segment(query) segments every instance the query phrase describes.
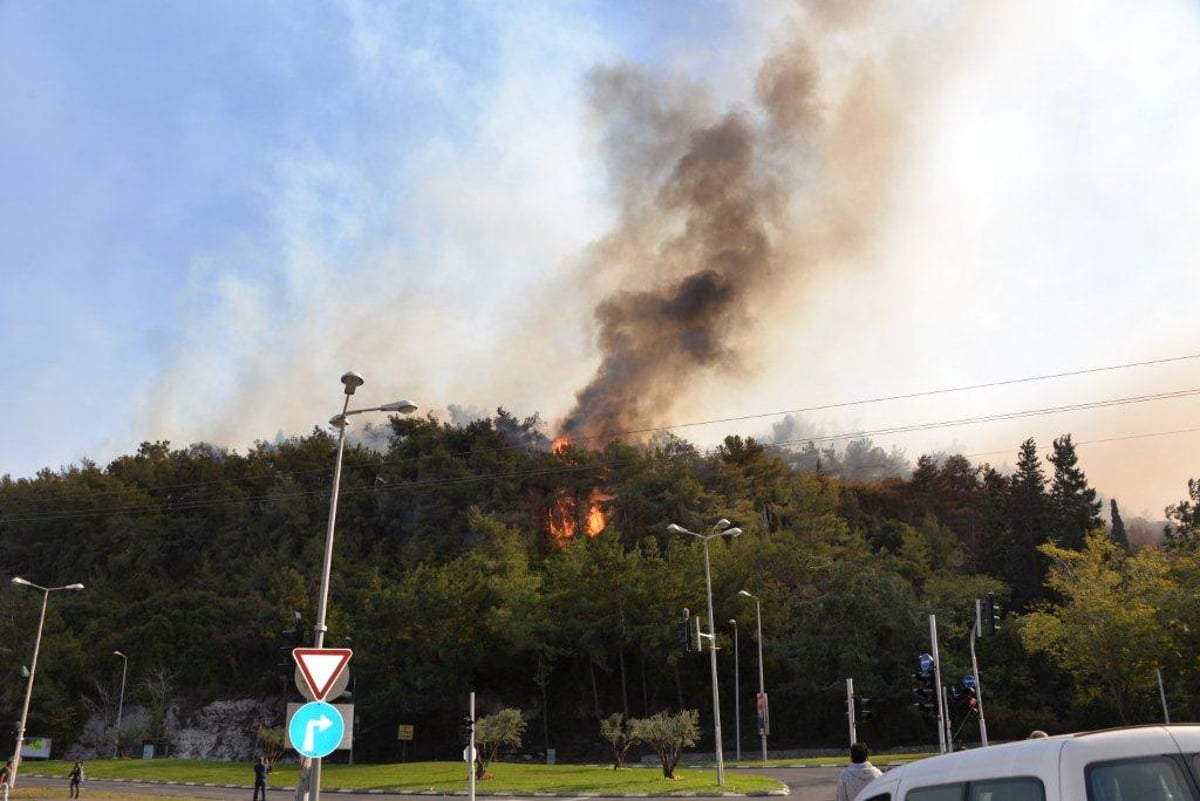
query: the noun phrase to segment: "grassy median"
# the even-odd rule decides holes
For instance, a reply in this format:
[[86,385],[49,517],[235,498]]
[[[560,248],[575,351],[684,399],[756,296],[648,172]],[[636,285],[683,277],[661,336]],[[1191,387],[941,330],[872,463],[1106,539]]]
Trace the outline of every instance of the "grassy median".
[[[673,780],[664,779],[658,766],[639,765],[616,771],[609,766],[549,765],[500,762],[489,765],[490,779],[476,781],[476,792],[481,794],[504,793],[531,795],[536,793],[617,795],[628,794],[670,795],[675,794],[715,794],[720,792],[765,794],[784,789],[775,779],[734,769],[725,771],[725,785],[718,787],[713,766],[680,765]],[[322,767],[322,788],[451,793],[468,791],[467,766],[462,762],[418,762],[401,764],[351,765],[325,763]],[[152,760],[90,760],[85,766],[88,779],[249,786],[253,785],[253,765],[195,760],[156,759]],[[21,773],[61,777],[65,780],[73,763],[68,761],[27,761],[23,763]],[[268,779],[271,787],[294,786],[298,776],[297,765],[278,765]],[[109,788],[103,785],[89,786],[88,798],[100,798]],[[29,795],[16,797],[39,798],[47,796]]]

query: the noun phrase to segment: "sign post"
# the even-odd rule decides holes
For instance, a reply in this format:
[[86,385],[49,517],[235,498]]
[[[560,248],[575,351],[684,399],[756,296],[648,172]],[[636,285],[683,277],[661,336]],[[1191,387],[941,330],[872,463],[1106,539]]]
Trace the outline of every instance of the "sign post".
[[[337,648],[295,648],[292,652],[297,665],[297,689],[312,700],[295,711],[288,726],[289,742],[300,755],[308,759],[320,759],[337,749],[346,734],[346,723],[337,708],[324,700],[336,689],[340,694],[339,682],[352,655],[351,649]],[[340,685],[343,690],[346,684],[343,680]]]

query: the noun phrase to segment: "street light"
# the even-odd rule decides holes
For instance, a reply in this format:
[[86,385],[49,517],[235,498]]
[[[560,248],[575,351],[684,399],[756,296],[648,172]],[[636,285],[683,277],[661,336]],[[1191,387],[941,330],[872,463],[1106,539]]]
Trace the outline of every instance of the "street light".
[[759,696],[758,700],[759,710],[759,731],[761,740],[762,758],[763,763],[767,761],[767,714],[768,714],[764,682],[762,647],[761,612],[760,599],[744,589],[737,594],[754,599],[756,606],[757,642],[758,652]]
[[28,586],[43,592],[43,600],[29,674],[23,708],[19,722],[16,748],[13,758],[8,783],[10,787],[15,787],[23,747],[27,718],[36,671],[40,645],[49,595],[52,592],[62,590],[83,590],[85,585],[77,583],[63,586],[47,588],[33,583],[19,577],[13,577],[10,581],[14,584]]
[[713,704],[715,749],[717,766],[717,786],[724,786],[724,772],[717,663],[715,641],[715,623],[711,584],[711,575],[708,542],[711,538],[722,536],[737,537],[743,532],[740,528],[730,528],[730,521],[724,518],[718,520],[708,534],[698,534],[673,523],[667,526],[669,532],[685,534],[698,538],[703,541],[709,632],[707,636],[709,640]]
[[[417,410],[417,406],[408,400],[397,401],[380,406],[353,410],[348,410],[349,400],[357,388],[365,383],[363,377],[355,371],[348,371],[341,378],[344,388],[345,399],[342,412],[330,419],[330,425],[338,429],[338,440],[323,563],[316,621],[314,627],[314,648],[322,648],[326,629],[326,617],[332,560],[335,527],[346,430],[350,416],[367,412],[379,411],[409,414]],[[296,797],[298,801],[308,793],[305,788],[311,785],[311,798],[315,801],[320,801],[321,758],[312,758],[306,782],[304,775],[298,783]]]
[[116,724],[116,744],[114,752],[114,758],[119,758],[119,753],[123,705],[125,691],[128,660],[126,655],[120,651],[114,651],[113,654],[123,659],[123,664],[121,686]]
[[735,738],[736,746],[736,758],[739,762],[742,758],[741,739],[740,696],[740,658],[739,653],[737,619],[730,619],[729,623],[733,627],[735,654],[735,718],[736,734]]

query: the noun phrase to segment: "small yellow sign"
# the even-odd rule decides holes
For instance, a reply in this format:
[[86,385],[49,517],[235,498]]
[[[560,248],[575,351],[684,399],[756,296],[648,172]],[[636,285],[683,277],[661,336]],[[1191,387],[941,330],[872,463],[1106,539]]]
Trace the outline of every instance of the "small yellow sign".
[[414,724],[400,724],[398,728],[398,740],[405,741],[412,741],[414,733]]

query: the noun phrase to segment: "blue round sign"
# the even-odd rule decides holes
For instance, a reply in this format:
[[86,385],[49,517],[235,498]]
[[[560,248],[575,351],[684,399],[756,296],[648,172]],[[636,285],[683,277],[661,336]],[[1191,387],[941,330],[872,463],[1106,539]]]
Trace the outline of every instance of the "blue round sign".
[[334,706],[324,702],[317,701],[304,704],[294,714],[288,728],[290,742],[297,752],[306,757],[313,758],[321,758],[333,752],[341,742],[345,733],[345,725],[341,715]]

